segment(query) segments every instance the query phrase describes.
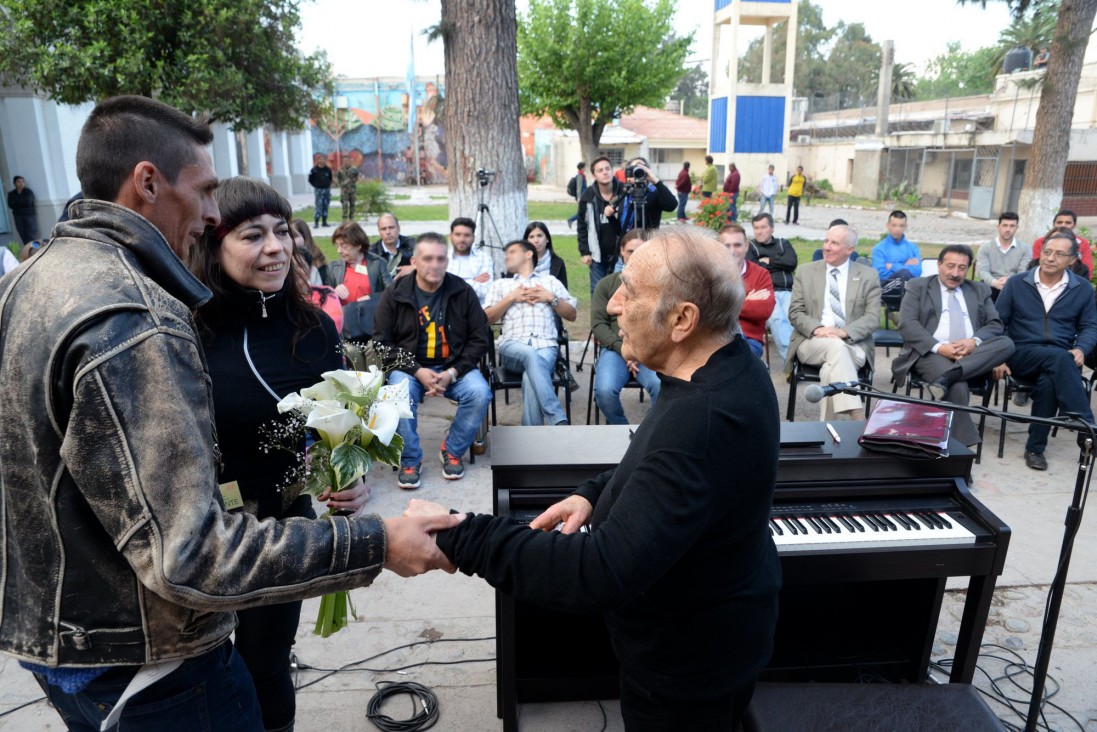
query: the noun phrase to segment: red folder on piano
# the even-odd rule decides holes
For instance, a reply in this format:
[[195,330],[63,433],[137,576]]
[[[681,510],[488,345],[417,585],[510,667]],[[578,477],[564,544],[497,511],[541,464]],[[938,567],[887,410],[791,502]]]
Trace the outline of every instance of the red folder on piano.
[[948,444],[953,411],[941,407],[881,400],[872,412],[859,439],[859,445],[868,449],[916,458],[938,458],[948,456]]

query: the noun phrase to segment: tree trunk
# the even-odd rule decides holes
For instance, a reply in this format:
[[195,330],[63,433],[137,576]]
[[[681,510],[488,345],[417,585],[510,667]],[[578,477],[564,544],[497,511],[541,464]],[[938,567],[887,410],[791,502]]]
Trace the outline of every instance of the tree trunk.
[[[517,76],[516,8],[514,0],[441,0],[446,80],[445,126],[449,181],[449,212],[451,219],[460,216],[475,217],[481,192],[498,230],[498,237],[486,215],[481,231],[476,231],[476,242],[483,236],[486,243],[501,246],[510,240],[522,237],[527,220],[527,179],[520,133]],[[496,170],[497,175],[492,185],[483,188],[476,180],[477,169]],[[498,266],[502,261],[501,249],[491,249]]]
[[588,165],[599,156],[599,149],[600,139],[606,123],[593,121],[593,106],[589,98],[581,98],[578,110],[572,107],[564,108],[561,112],[570,128],[576,130],[580,143],[582,158]]
[[1050,49],[1051,56],[1043,82],[1036,119],[1031,156],[1026,170],[1024,186],[1019,199],[1020,239],[1030,242],[1046,233],[1056,212],[1062,205],[1063,182],[1068,156],[1075,99],[1090,31],[1097,11],[1097,0],[1063,0],[1060,8],[1054,37]]

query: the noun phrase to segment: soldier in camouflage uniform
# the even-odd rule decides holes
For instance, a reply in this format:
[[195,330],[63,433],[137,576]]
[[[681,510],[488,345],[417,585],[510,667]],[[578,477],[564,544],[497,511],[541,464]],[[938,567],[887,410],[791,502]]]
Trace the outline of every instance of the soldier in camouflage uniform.
[[338,181],[341,191],[342,221],[355,221],[356,193],[356,184],[361,171],[348,160],[343,165],[338,173]]

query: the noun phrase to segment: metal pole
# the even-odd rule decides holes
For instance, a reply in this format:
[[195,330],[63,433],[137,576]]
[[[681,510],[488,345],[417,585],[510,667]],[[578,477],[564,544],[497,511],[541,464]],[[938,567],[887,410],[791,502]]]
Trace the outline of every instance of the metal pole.
[[375,97],[376,117],[377,139],[378,177],[378,181],[383,181],[383,166],[382,143],[381,106],[379,79],[375,77]]

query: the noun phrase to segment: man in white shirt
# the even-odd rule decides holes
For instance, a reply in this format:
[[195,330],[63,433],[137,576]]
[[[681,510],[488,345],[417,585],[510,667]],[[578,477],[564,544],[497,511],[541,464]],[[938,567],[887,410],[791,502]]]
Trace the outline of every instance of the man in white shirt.
[[[878,276],[872,268],[849,259],[857,241],[857,233],[849,226],[834,226],[829,229],[823,247],[823,259],[801,265],[796,274],[789,307],[789,319],[793,327],[785,370],[792,371],[794,360],[820,367],[820,383],[857,381],[859,369],[874,360],[874,332],[879,325],[881,289]],[[822,402],[822,420],[828,419],[843,413],[853,420],[865,419],[865,413],[859,397],[838,393]]]
[[775,167],[771,164],[768,168],[768,174],[762,177],[759,187],[760,201],[759,208],[757,213],[763,213],[768,204],[770,216],[774,215],[775,196],[779,188],[779,184],[775,174]]
[[496,280],[491,286],[485,304],[485,309],[490,325],[503,321],[502,333],[498,345],[499,363],[509,371],[522,374],[523,412],[521,425],[567,425],[568,419],[553,386],[553,372],[559,354],[557,316],[572,322],[577,318],[576,300],[556,277],[535,272],[537,259],[536,248],[524,239],[507,243],[505,251],[507,269],[515,277]]
[[[966,279],[973,257],[971,249],[963,245],[949,245],[942,249],[938,258],[938,275],[916,278],[908,282],[900,311],[900,329],[905,343],[892,365],[894,381],[901,386],[909,370],[930,384],[926,387],[935,399],[965,405],[970,401],[969,380],[982,377],[1007,360],[1014,352],[1014,343],[1003,334],[1005,329],[994,306],[989,284]],[[954,412],[951,434],[965,445],[976,445],[980,439],[970,415],[963,412]]]
[[1003,212],[999,218],[997,227],[998,235],[994,240],[980,246],[976,259],[976,279],[992,287],[992,296],[995,300],[1009,277],[1026,270],[1032,258],[1032,247],[1017,240],[1015,236],[1019,223],[1019,216],[1013,212]]
[[450,229],[450,246],[448,272],[465,280],[475,291],[482,306],[493,281],[492,260],[489,254],[482,249],[474,250],[473,245],[475,230],[475,221],[466,217],[458,217],[452,221]]

